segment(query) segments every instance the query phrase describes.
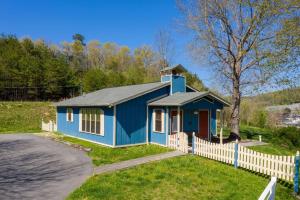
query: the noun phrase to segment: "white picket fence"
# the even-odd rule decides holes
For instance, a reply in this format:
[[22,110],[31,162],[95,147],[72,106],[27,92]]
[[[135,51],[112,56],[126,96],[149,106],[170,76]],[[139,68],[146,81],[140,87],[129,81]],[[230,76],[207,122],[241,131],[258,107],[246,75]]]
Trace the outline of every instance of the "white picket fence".
[[294,164],[295,157],[293,156],[281,156],[266,154],[254,151],[240,145],[238,147],[238,166],[253,171],[272,176],[276,176],[280,179],[293,182],[295,162]]
[[195,136],[194,139],[194,154],[212,159],[231,164],[234,164],[234,160],[235,144],[233,143],[222,144],[222,145],[214,143],[211,143],[207,141],[201,139]]
[[168,145],[170,148],[179,150],[185,153],[188,153],[188,138],[187,134],[184,133],[184,132],[180,132],[177,134],[172,134],[168,136]]
[[47,123],[45,123],[42,119],[42,124],[41,126],[43,131],[52,132],[57,131],[57,127],[56,123],[51,120]]
[[258,200],[275,200],[276,187],[276,183],[277,179],[276,177],[272,177],[271,180],[265,189],[262,193]]
[[246,148],[238,144],[237,150],[237,154],[235,156],[235,143],[220,144],[212,143],[206,141],[194,136],[194,145],[193,150],[194,154],[212,159],[231,164],[234,164],[236,160],[237,167],[245,168],[246,169],[264,174],[277,177],[280,179],[293,182],[295,163],[294,164],[295,156],[278,156],[260,153]]

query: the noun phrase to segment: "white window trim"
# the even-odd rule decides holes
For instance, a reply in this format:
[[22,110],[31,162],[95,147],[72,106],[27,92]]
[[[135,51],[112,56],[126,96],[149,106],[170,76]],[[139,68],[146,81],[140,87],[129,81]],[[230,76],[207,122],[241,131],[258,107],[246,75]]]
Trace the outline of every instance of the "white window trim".
[[[73,108],[68,108],[66,110],[66,121],[69,122],[73,122]],[[68,119],[68,112],[69,114],[68,110],[70,109],[71,111],[71,120]]]
[[[104,128],[105,124],[104,119],[104,111],[102,109],[98,108],[82,108],[80,109],[79,120],[79,132],[84,133],[92,134],[94,135],[103,136],[105,135],[104,130],[105,130]],[[92,133],[91,130],[91,115],[90,118],[90,130],[89,132],[85,131],[82,130],[82,109],[90,109],[96,111],[100,111],[100,131],[99,135],[98,133]],[[85,120],[85,127],[87,127],[87,120]],[[96,120],[95,122],[95,131],[96,129]],[[96,116],[96,113],[95,114]]]
[[[153,132],[160,133],[166,133],[164,132],[165,128],[165,113],[163,109],[153,109],[152,116],[153,121],[152,124],[152,128]],[[160,110],[162,114],[162,125],[161,129],[162,127],[161,131],[159,131],[155,130],[156,126],[156,116],[155,114],[157,110]]]

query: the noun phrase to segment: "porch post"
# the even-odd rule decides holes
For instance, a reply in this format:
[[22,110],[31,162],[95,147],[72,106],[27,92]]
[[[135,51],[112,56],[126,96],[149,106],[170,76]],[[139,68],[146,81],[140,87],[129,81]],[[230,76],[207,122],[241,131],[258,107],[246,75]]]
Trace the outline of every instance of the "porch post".
[[180,128],[180,120],[181,122],[180,117],[180,108],[178,105],[177,110],[177,145],[178,147],[178,143],[180,130],[181,126]]
[[224,121],[223,116],[223,108],[220,113],[221,117],[220,115],[220,144],[223,144],[223,119]]
[[147,114],[146,121],[146,143],[149,144],[149,118],[148,120],[149,116],[149,107],[147,104],[146,116]]
[[166,107],[166,124],[165,122],[166,126],[166,146],[169,146],[169,140],[168,142],[169,136],[169,109],[170,108]]

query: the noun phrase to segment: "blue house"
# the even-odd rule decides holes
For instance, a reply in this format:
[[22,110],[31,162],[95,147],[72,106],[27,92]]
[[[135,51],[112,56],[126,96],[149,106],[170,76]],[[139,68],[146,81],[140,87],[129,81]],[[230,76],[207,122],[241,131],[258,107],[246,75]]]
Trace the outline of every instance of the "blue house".
[[107,88],[62,101],[57,103],[57,130],[62,133],[70,136],[112,147],[120,147],[150,143],[158,144],[164,146],[168,145],[168,136],[181,132],[190,133],[195,132],[197,136],[203,139],[210,140],[217,132],[217,113],[225,107],[230,105],[227,101],[211,92],[200,92],[187,85],[185,77],[181,75],[185,70],[181,65],[169,67],[161,71],[161,81],[153,83]]

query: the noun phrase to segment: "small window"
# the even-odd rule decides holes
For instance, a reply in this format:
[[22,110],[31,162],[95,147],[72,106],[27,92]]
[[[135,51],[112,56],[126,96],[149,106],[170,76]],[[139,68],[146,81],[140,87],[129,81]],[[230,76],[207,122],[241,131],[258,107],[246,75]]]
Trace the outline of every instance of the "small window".
[[72,122],[73,120],[73,109],[71,108],[67,108],[67,110],[66,115],[67,113],[66,119],[68,122]]
[[161,132],[159,133],[163,132],[164,128],[164,113],[162,109],[155,109],[153,115],[153,131],[157,132]]
[[91,133],[101,135],[103,136],[104,134],[104,114],[102,110],[100,109],[99,109],[84,108],[80,110],[80,114],[81,122],[79,129],[82,132]]

